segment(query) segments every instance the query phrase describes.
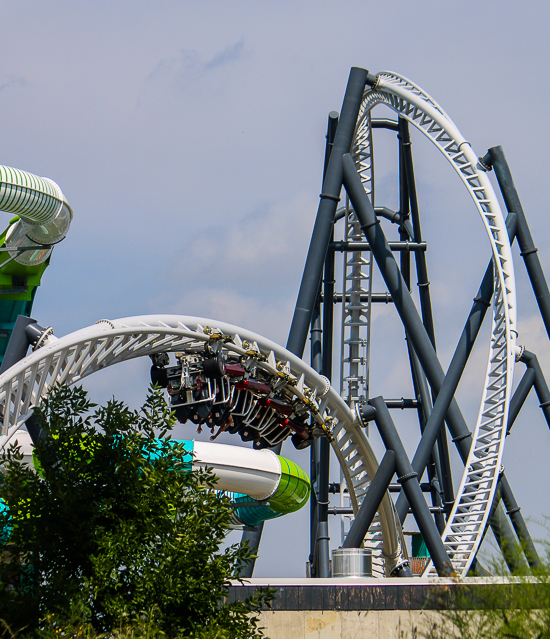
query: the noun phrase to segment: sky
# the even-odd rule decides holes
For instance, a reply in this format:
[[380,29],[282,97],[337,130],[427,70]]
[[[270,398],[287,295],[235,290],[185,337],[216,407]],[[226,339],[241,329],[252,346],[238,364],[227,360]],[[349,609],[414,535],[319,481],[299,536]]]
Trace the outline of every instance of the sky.
[[[539,1],[521,5],[507,0],[462,3],[383,1],[237,1],[49,0],[0,1],[0,163],[51,178],[59,184],[75,212],[68,238],[56,247],[35,302],[33,316],[61,336],[102,319],[154,313],[171,313],[209,317],[245,327],[285,344],[318,204],[328,112],[340,109],[350,67],[395,71],[413,80],[439,102],[480,156],[497,144],[503,145],[544,267],[550,275],[550,232],[547,225],[548,137],[550,127],[541,110],[548,99],[549,5]],[[413,151],[434,308],[438,354],[447,367],[490,255],[480,219],[460,182],[439,152],[413,131]],[[536,519],[550,514],[550,434],[531,396],[507,443],[504,465],[524,515]],[[412,396],[403,333],[392,306],[380,306],[373,313],[371,395]],[[309,548],[307,509],[266,525],[255,576],[303,577]],[[139,407],[148,384],[149,361],[138,361],[98,373],[86,382],[98,402],[115,396]],[[519,309],[519,343],[536,352],[550,377],[550,350],[517,249],[514,249]],[[376,205],[397,209],[397,146],[394,133],[378,132],[375,138]],[[457,396],[470,428],[474,427],[486,363],[489,333],[486,325],[466,370]],[[414,417],[400,413],[393,415],[411,456],[419,439]],[[310,456],[287,443],[282,451],[307,470]],[[340,545],[340,522],[331,517],[331,546]],[[193,438],[191,427],[180,427],[178,436]],[[373,445],[380,456],[384,449],[372,433]],[[238,435],[218,440],[239,445]],[[383,292],[383,283],[377,278],[375,292]],[[338,469],[333,462],[331,474],[338,481]],[[374,113],[391,118],[389,109]],[[516,382],[524,372],[518,364]]]

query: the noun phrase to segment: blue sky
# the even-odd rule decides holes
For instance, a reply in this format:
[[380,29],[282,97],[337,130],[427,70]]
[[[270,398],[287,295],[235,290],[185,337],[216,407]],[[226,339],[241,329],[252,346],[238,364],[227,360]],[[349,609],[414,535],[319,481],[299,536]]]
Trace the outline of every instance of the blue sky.
[[[543,110],[548,101],[549,6],[541,1],[524,5],[506,1],[447,3],[431,1],[256,2],[122,1],[1,1],[2,19],[0,26],[0,162],[55,179],[66,195],[76,214],[68,238],[56,248],[35,304],[35,318],[62,335],[105,318],[148,313],[177,313],[217,318],[249,328],[285,343],[316,210],[320,188],[327,114],[340,109],[350,66],[362,66],[374,73],[388,68],[411,78],[439,102],[480,155],[498,143],[504,147],[546,271],[550,274],[550,232],[547,225],[548,121]],[[439,355],[447,365],[490,255],[481,223],[456,177],[435,150],[418,135],[412,135],[424,235],[427,239]],[[516,426],[504,453],[507,472],[526,516],[550,515],[549,468],[550,435],[531,397],[526,415]],[[402,332],[390,306],[377,309],[373,325],[372,394],[411,396]],[[302,576],[308,551],[307,509],[280,521],[267,524],[257,575]],[[89,387],[99,400],[117,394],[137,406],[148,382],[148,362],[139,362],[89,379]],[[521,343],[537,353],[550,376],[550,354],[516,250]],[[376,203],[396,208],[396,143],[390,134],[380,134],[376,140]],[[488,335],[486,331],[460,386],[461,406],[472,428],[480,397]],[[412,453],[417,435],[417,424],[401,413],[395,416]],[[308,453],[296,453],[290,445],[283,451],[308,469]],[[331,521],[332,546],[339,545],[339,523]]]

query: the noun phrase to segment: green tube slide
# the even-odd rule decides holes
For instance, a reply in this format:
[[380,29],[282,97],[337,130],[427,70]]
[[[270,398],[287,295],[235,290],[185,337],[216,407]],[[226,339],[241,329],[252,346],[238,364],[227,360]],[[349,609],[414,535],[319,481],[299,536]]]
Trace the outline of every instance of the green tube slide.
[[18,315],[30,316],[37,287],[40,285],[42,275],[49,264],[53,246],[65,237],[73,217],[72,211],[58,185],[51,180],[5,166],[0,166],[0,210],[16,215],[0,235],[0,362],[2,361],[16,320]]
[[[185,454],[183,460],[185,469],[210,468],[218,479],[217,488],[230,499],[234,507],[231,525],[237,527],[245,525],[250,526],[294,512],[300,509],[308,502],[311,490],[309,478],[299,466],[287,458],[277,455],[269,450],[260,450],[214,443],[185,440],[167,440],[183,447]],[[162,455],[162,447],[159,439],[158,453],[154,448],[148,447],[146,457],[153,461]],[[31,449],[27,450],[23,447],[24,456],[32,457],[36,471],[41,474],[40,466]]]
[[267,506],[245,495],[239,494],[233,494],[232,498],[236,506],[240,503],[248,502],[252,505],[244,507],[237,507],[234,514],[235,523],[251,526],[257,525],[263,521],[279,517],[298,510],[304,506],[309,499],[311,488],[309,478],[299,466],[284,457],[278,456],[281,466],[281,476],[276,491],[268,500]]

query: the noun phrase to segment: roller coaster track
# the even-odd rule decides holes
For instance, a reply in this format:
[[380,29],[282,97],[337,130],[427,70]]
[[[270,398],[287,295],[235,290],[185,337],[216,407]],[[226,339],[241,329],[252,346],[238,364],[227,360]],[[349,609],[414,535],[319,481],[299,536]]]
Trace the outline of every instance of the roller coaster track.
[[[365,169],[365,158],[371,158],[372,150],[368,129],[372,108],[380,104],[386,105],[421,131],[443,154],[458,174],[470,194],[481,217],[491,245],[494,267],[494,285],[492,330],[484,389],[470,452],[452,510],[442,537],[447,551],[458,576],[466,574],[481,542],[498,480],[505,439],[514,363],[517,352],[516,341],[516,291],[511,249],[503,215],[491,184],[469,142],[465,140],[447,114],[429,95],[409,80],[392,72],[383,72],[378,75],[375,85],[365,90],[358,120],[352,151],[367,193],[371,191],[370,174]],[[434,566],[429,562],[424,574],[434,574]]]
[[[258,368],[282,379],[287,390],[310,407],[312,418],[329,437],[345,478],[355,514],[379,465],[355,413],[323,377],[285,349],[254,333],[219,321],[184,316],[152,315],[114,320],[105,320],[59,339],[49,336],[41,347],[0,376],[0,405],[2,409],[0,447],[5,446],[48,390],[57,382],[73,384],[106,367],[154,353],[201,350],[207,342],[222,341],[224,350],[236,356],[252,359]],[[430,96],[408,80],[394,73],[384,72],[379,74],[375,85],[365,91],[351,151],[367,192],[372,191],[372,159],[370,113],[376,105],[385,104],[427,136],[450,162],[469,192],[481,217],[490,241],[494,264],[493,319],[486,378],[470,452],[454,505],[442,537],[457,574],[465,575],[476,553],[484,531],[496,487],[503,451],[516,352],[516,297],[512,255],[503,215],[489,180],[471,147],[447,115]],[[381,574],[384,557],[387,575],[407,557],[402,534],[391,499],[387,494],[364,543],[373,549],[375,573]],[[434,574],[433,566],[429,563],[424,574]]]
[[[185,352],[202,351],[207,342],[222,343],[225,352],[244,358],[251,358],[256,366],[272,376],[278,376],[293,395],[309,404],[312,417],[328,432],[334,449],[345,473],[355,511],[368,482],[374,475],[378,466],[376,458],[355,414],[323,377],[287,350],[255,333],[219,321],[184,316],[152,315],[113,320],[104,320],[58,339],[51,335],[41,347],[13,366],[0,377],[0,404],[3,408],[1,448],[7,444],[32,410],[56,383],[75,384],[97,371],[122,362],[161,352]],[[392,500],[387,495],[381,506],[377,529],[372,535],[372,545],[377,554],[384,553],[388,572],[406,559],[406,552]]]

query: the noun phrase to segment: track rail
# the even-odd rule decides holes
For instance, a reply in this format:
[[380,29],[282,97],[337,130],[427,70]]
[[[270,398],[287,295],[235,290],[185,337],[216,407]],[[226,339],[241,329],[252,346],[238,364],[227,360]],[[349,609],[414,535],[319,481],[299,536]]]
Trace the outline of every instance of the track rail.
[[[312,417],[331,433],[332,444],[347,480],[355,512],[366,484],[374,475],[378,466],[376,458],[355,414],[321,375],[287,350],[255,333],[215,320],[175,315],[151,315],[112,320],[104,320],[58,339],[50,337],[43,346],[13,366],[0,377],[0,404],[3,408],[1,447],[5,446],[32,410],[56,383],[75,384],[97,371],[122,362],[160,352],[190,351],[203,349],[206,342],[222,338],[224,350],[241,356],[254,358],[256,365],[271,375],[278,375],[284,377],[286,388],[299,398],[310,403]],[[387,495],[381,507],[378,527],[373,536],[373,550],[386,558],[387,572],[407,558],[392,500]]]
[[[482,219],[490,242],[495,268],[495,291],[492,303],[493,315],[492,330],[484,388],[471,448],[454,505],[442,537],[457,574],[466,574],[481,542],[496,487],[503,452],[516,352],[516,294],[512,255],[504,218],[492,186],[469,142],[465,140],[444,110],[425,92],[409,80],[392,72],[383,72],[378,75],[376,84],[365,91],[357,126],[357,139],[352,145],[360,166],[362,156],[373,153],[370,146],[361,152],[361,139],[370,139],[365,132],[372,109],[379,104],[385,104],[424,134],[442,153],[456,171],[469,192]],[[435,574],[433,564],[429,563],[424,574]]]

